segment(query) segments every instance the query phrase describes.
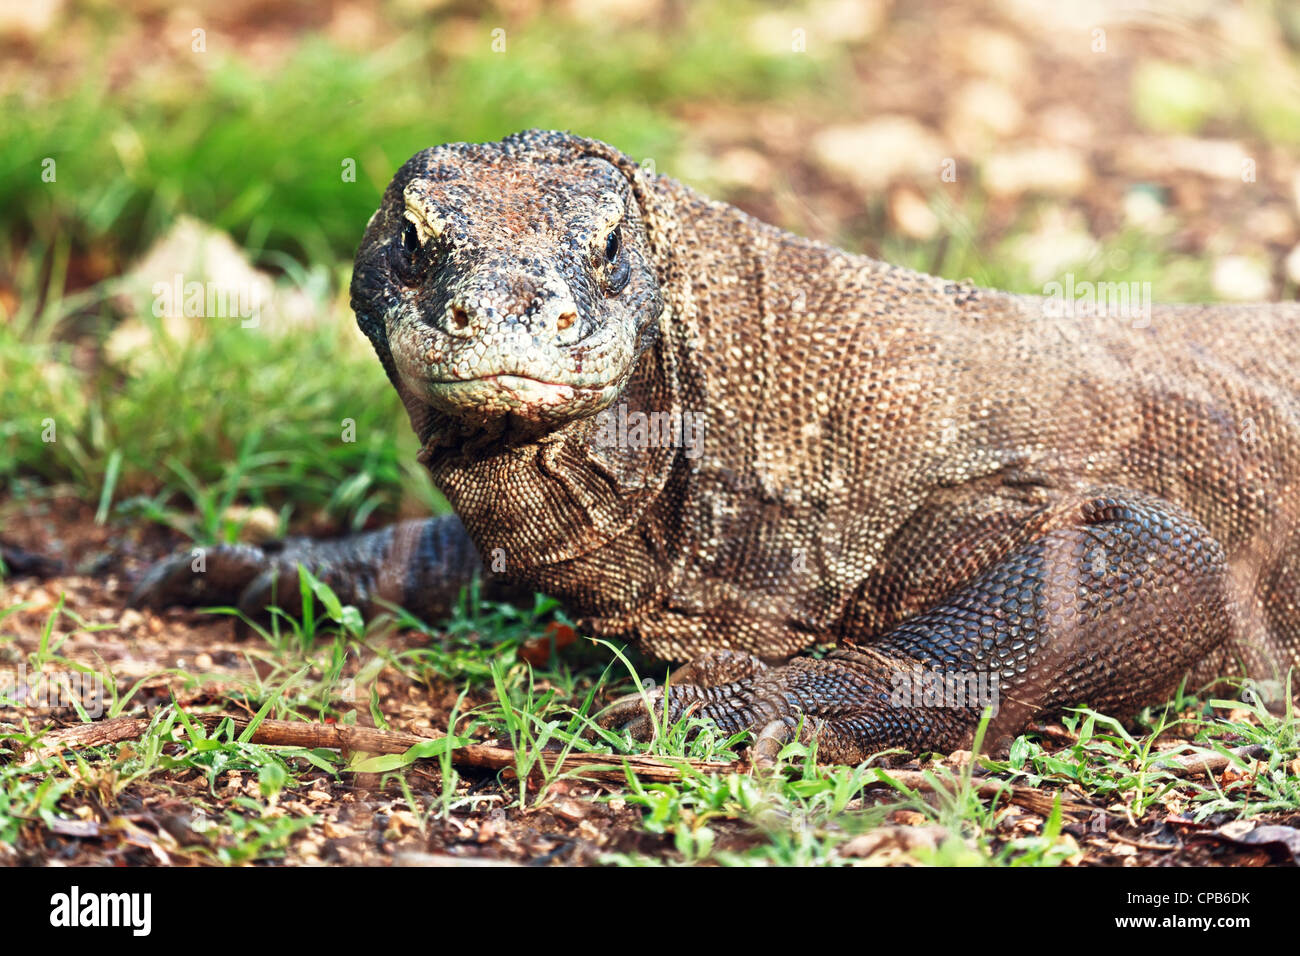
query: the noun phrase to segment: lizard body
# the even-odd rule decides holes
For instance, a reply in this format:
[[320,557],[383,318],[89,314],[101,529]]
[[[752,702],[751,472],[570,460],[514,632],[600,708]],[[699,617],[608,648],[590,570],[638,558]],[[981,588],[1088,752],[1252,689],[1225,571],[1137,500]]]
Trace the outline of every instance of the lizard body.
[[[303,559],[359,600],[382,596],[435,615],[474,572],[504,593],[533,588],[560,598],[591,634],[632,639],[657,658],[688,662],[654,700],[675,715],[692,706],[727,730],[753,729],[759,758],[769,758],[801,728],[829,761],[854,761],[886,746],[952,748],[968,741],[986,700],[943,706],[898,695],[936,672],[998,689],[997,732],[1018,732],[1031,717],[1074,704],[1133,709],[1162,700],[1186,675],[1202,681],[1242,668],[1259,677],[1284,675],[1300,653],[1298,506],[1300,500],[1300,309],[1295,306],[1157,306],[1147,315],[1056,317],[1041,298],[1010,295],[914,273],[784,232],[640,168],[608,145],[565,134],[529,130],[496,144],[445,146],[419,153],[396,174],[358,249],[351,301],[422,441],[421,458],[457,513],[336,542],[295,542],[281,556],[235,547],[208,557],[217,574],[200,581],[173,560],[150,573],[135,599],[153,603],[242,592],[245,607],[263,605],[276,572]],[[606,719],[649,733],[643,698],[616,703]],[[794,656],[820,642],[838,645],[825,660]]]

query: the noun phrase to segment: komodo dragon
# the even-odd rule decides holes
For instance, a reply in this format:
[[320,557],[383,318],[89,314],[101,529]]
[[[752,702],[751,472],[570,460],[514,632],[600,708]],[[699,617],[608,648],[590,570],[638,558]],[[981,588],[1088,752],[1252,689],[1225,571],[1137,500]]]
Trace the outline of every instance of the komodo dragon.
[[[356,604],[382,597],[433,617],[477,573],[488,588],[538,590],[561,599],[591,635],[635,640],[654,657],[683,663],[649,706],[674,718],[691,707],[725,731],[753,730],[755,760],[769,760],[800,731],[828,762],[855,762],[882,748],[950,749],[970,742],[985,704],[995,704],[994,733],[1017,733],[1034,717],[1077,704],[1128,712],[1164,700],[1186,676],[1197,682],[1231,672],[1283,677],[1300,652],[1300,331],[1297,305],[1154,307],[1148,321],[1123,316],[1057,317],[1044,301],[933,278],[794,236],[646,170],[607,144],[536,129],[489,144],[450,144],[419,152],[398,171],[360,241],[350,301],[422,443],[420,458],[457,513],[328,542],[292,541],[277,551],[234,545],[208,551],[205,574],[192,574],[188,551],[154,566],[132,596],[138,605],[235,599],[248,611],[267,604],[275,575],[302,561]],[[604,720],[643,736],[652,731],[644,697],[615,702]],[[954,677],[998,699],[950,699]],[[838,646],[822,659],[797,654],[823,642]]]

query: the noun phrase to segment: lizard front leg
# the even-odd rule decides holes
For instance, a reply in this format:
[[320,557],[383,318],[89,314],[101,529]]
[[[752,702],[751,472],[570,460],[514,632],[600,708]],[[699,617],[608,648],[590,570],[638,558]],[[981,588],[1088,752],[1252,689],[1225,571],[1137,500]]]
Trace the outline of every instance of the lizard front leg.
[[153,565],[139,581],[128,601],[131,606],[191,605],[233,603],[249,616],[260,616],[271,603],[289,604],[297,592],[297,565],[302,565],[330,586],[343,602],[374,610],[377,599],[392,602],[430,621],[446,615],[462,587],[483,571],[478,553],[458,517],[451,515],[399,523],[371,532],[325,540],[298,538],[263,547],[236,544],[183,550]]
[[[675,683],[652,692],[652,707],[674,720],[690,708],[728,732],[753,730],[755,762],[771,761],[798,731],[817,744],[821,761],[853,764],[886,747],[948,750],[969,744],[986,705],[994,708],[993,736],[1020,732],[1032,717],[1075,704],[1132,710],[1162,700],[1192,668],[1225,648],[1236,620],[1223,549],[1197,520],[1176,506],[1143,494],[1108,491],[1087,497],[1063,513],[1063,522],[1021,545],[924,612],[900,623],[871,643],[846,641],[825,659],[797,658],[780,667],[757,664],[719,681]],[[642,699],[635,695],[614,704],[602,718],[608,726],[625,726],[642,738],[653,730]],[[694,670],[706,675],[717,669],[706,658]]]

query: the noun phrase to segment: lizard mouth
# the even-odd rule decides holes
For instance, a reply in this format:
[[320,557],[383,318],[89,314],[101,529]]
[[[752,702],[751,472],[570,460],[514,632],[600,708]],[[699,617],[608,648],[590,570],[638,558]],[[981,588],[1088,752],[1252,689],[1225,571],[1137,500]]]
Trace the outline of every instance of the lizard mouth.
[[523,375],[500,373],[465,379],[449,379],[429,382],[432,392],[448,397],[459,395],[471,396],[486,389],[494,387],[519,397],[546,404],[557,404],[571,399],[582,386],[547,381]]
[[517,374],[495,373],[472,378],[428,381],[426,385],[426,395],[431,404],[445,412],[464,418],[474,417],[493,418],[508,412],[530,420],[553,421],[568,419],[597,410],[612,401],[620,388],[616,382],[577,384],[549,381]]

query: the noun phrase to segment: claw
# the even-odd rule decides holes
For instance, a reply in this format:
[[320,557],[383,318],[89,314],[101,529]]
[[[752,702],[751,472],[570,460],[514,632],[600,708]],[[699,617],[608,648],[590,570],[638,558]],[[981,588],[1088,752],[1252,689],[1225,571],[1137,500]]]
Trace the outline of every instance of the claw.
[[750,757],[752,765],[756,768],[769,769],[777,764],[781,750],[794,739],[794,729],[784,720],[778,718],[770,721],[759,732],[751,748]]
[[625,695],[611,703],[597,718],[601,726],[623,730],[642,740],[649,740],[666,718],[670,724],[695,711],[727,735],[748,729],[754,735],[749,754],[753,768],[770,768],[778,763],[782,750],[797,738],[834,749],[833,758],[858,755],[864,748],[859,740],[872,725],[867,709],[881,696],[878,689],[862,683],[861,672],[838,660],[797,659],[781,667],[769,667],[754,657],[721,651],[674,671],[673,678],[684,676],[696,679]]
[[754,655],[730,650],[719,650],[689,662],[674,670],[669,679],[673,685],[694,685],[705,688],[713,688],[721,685],[735,683],[754,676],[768,669],[767,665]]
[[637,739],[644,740],[653,735],[655,710],[661,710],[664,697],[663,687],[651,687],[640,691],[634,691],[615,700],[598,715],[597,722],[606,729],[627,730]]
[[644,709],[647,703],[652,703],[662,700],[663,694],[663,687],[649,686],[642,690],[630,692],[610,703],[602,714],[614,717],[616,723],[619,715],[628,710],[638,708]]

